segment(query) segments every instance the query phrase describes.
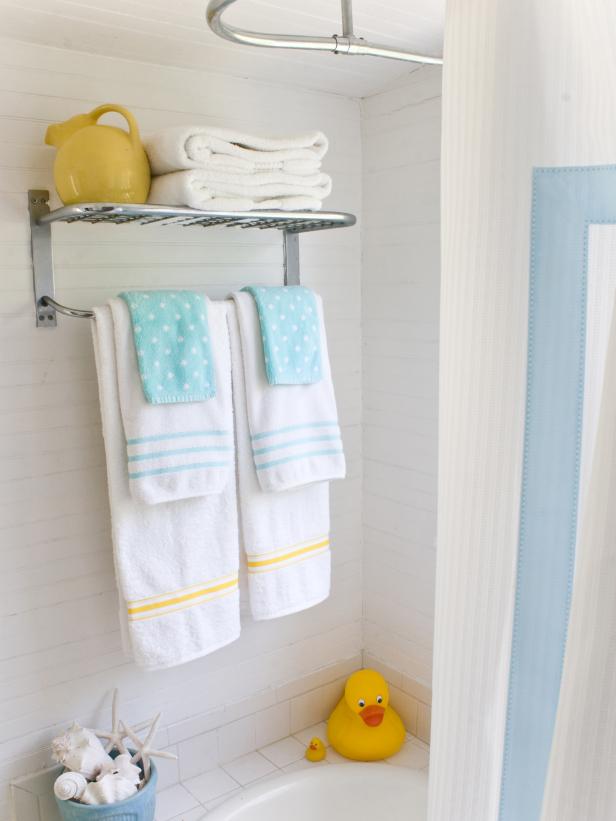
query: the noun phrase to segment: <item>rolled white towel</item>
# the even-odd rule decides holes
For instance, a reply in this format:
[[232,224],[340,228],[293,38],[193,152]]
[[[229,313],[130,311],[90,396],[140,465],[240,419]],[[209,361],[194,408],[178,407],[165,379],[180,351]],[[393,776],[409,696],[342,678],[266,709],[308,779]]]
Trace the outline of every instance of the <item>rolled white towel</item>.
[[65,801],[70,800],[80,800],[87,786],[87,780],[80,772],[65,772],[58,777],[54,784],[54,792],[58,799]]
[[[217,210],[236,210],[240,211],[262,209],[305,210],[320,210],[322,200],[330,194],[332,185],[330,176],[323,174],[316,175],[319,184],[307,185],[298,184],[296,177],[292,177],[292,182],[261,182],[250,184],[248,175],[244,183],[231,178],[236,175],[226,175],[226,180],[214,181],[210,172],[200,169],[192,170],[172,173],[153,178],[148,201],[153,204],[182,205],[198,209]],[[274,175],[278,172],[270,172]]]
[[274,138],[249,135],[232,129],[204,126],[180,126],[166,129],[145,138],[144,143],[153,174],[158,175],[178,170],[202,167],[216,154],[239,159],[252,164],[251,170],[282,168],[279,164],[297,160],[313,162],[321,160],[328,148],[328,140],[322,132],[315,131],[300,135]]

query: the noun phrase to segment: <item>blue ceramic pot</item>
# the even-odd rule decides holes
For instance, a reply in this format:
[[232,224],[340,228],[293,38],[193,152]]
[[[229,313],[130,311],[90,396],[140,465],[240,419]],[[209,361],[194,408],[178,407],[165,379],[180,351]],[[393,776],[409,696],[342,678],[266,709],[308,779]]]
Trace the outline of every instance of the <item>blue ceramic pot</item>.
[[56,802],[63,821],[106,821],[154,821],[155,815],[157,772],[154,762],[150,761],[151,770],[149,779],[145,786],[134,795],[127,799],[113,804],[99,805],[87,805],[72,800],[64,801],[56,798]]

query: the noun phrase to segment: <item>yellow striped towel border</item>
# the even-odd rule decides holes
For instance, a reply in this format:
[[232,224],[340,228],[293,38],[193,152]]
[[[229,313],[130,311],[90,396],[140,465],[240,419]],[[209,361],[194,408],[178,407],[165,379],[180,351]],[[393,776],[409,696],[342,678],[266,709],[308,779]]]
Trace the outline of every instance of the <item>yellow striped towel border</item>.
[[249,573],[266,572],[279,569],[293,563],[319,555],[329,549],[330,541],[328,536],[320,536],[320,537],[266,553],[252,554],[247,554],[247,565]]
[[177,590],[172,591],[149,598],[130,601],[127,602],[128,619],[133,621],[162,616],[202,604],[229,594],[235,591],[238,587],[238,575],[235,574]]

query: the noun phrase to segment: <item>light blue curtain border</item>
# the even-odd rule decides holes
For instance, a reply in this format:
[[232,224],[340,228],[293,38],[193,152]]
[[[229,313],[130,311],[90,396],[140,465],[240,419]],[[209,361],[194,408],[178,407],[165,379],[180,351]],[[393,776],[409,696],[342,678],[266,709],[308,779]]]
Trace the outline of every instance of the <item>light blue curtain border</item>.
[[560,690],[575,561],[585,362],[588,230],[591,224],[616,224],[616,166],[602,166],[535,168],[533,172],[526,414],[514,618],[500,802],[499,821],[540,821],[544,791]]

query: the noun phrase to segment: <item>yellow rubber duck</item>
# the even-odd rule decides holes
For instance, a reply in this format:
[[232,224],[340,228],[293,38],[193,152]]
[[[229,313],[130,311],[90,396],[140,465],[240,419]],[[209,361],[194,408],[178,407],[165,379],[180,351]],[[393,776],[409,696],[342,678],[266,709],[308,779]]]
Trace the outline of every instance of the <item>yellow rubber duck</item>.
[[326,750],[324,742],[319,737],[313,737],[310,741],[305,753],[305,757],[308,761],[315,762],[322,761],[326,755]]
[[330,716],[327,727],[328,738],[331,746],[340,754],[347,758],[360,761],[372,761],[385,759],[399,751],[405,741],[405,729],[399,716],[389,704],[389,690],[385,679],[376,671],[368,669],[354,672],[346,682],[344,695]]

